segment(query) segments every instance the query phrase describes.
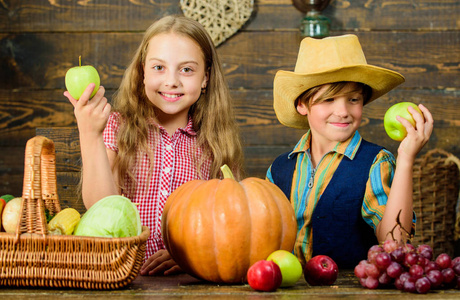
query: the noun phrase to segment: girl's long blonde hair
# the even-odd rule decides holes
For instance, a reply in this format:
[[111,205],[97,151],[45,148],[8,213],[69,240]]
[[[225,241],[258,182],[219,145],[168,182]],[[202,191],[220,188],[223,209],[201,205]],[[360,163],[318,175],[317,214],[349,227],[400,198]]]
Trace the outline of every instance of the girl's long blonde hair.
[[220,168],[223,164],[227,164],[233,172],[236,179],[241,179],[243,166],[243,151],[238,128],[234,116],[232,100],[229,91],[215,47],[208,33],[198,22],[183,16],[166,16],[152,24],[146,31],[142,41],[125,73],[120,86],[113,100],[113,109],[120,113],[123,121],[117,134],[118,152],[114,166],[117,171],[119,184],[123,187],[126,174],[134,180],[133,169],[138,151],[148,153],[153,163],[153,150],[148,148],[148,120],[156,117],[155,108],[146,96],[144,84],[144,73],[143,69],[149,42],[156,34],[172,32],[186,36],[197,42],[201,49],[205,60],[205,67],[209,74],[209,79],[206,90],[195,104],[191,107],[189,112],[193,121],[194,129],[197,133],[197,146],[204,150],[204,154],[201,160],[196,162],[199,171],[201,163],[208,158],[212,160],[210,172],[210,178],[220,178]]

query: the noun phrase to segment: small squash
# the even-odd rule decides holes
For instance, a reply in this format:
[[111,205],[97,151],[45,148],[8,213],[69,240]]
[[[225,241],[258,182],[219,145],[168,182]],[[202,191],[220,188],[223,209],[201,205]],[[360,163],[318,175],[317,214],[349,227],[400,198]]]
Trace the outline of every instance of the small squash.
[[48,224],[48,230],[49,234],[54,235],[72,235],[75,228],[80,220],[81,216],[79,212],[75,209],[70,207],[62,210],[54,216]]
[[178,188],[170,195],[165,205],[162,217],[162,233],[166,248],[177,264],[186,272],[196,277],[209,281],[220,283],[240,283],[247,282],[246,274],[250,266],[260,260],[265,259],[273,252],[280,249],[292,251],[295,243],[297,225],[293,208],[284,194],[277,186],[270,182],[262,179],[251,177],[238,182],[234,178],[227,166],[223,166],[224,179],[200,180],[189,181]]

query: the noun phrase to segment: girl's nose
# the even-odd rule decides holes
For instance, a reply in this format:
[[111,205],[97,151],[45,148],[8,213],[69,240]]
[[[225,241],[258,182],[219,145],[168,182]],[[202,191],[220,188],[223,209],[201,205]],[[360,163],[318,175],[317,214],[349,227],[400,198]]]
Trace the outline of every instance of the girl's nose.
[[176,72],[172,71],[168,71],[165,78],[165,86],[172,87],[177,87],[179,84],[178,74]]

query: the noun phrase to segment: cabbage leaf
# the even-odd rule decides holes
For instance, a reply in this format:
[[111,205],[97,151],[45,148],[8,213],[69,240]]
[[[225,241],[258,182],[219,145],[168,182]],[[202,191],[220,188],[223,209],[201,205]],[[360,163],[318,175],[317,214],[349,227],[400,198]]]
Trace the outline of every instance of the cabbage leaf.
[[86,211],[77,226],[73,235],[82,236],[105,237],[129,237],[141,235],[142,229],[139,212],[135,204],[134,204],[126,197],[119,195],[111,195],[98,201]]

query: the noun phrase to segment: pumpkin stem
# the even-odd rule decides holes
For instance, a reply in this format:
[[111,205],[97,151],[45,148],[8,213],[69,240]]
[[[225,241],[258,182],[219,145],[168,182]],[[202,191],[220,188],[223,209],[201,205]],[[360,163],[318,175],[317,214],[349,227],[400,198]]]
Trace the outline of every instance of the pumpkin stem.
[[220,168],[223,174],[224,178],[235,179],[232,172],[229,167],[225,164]]

